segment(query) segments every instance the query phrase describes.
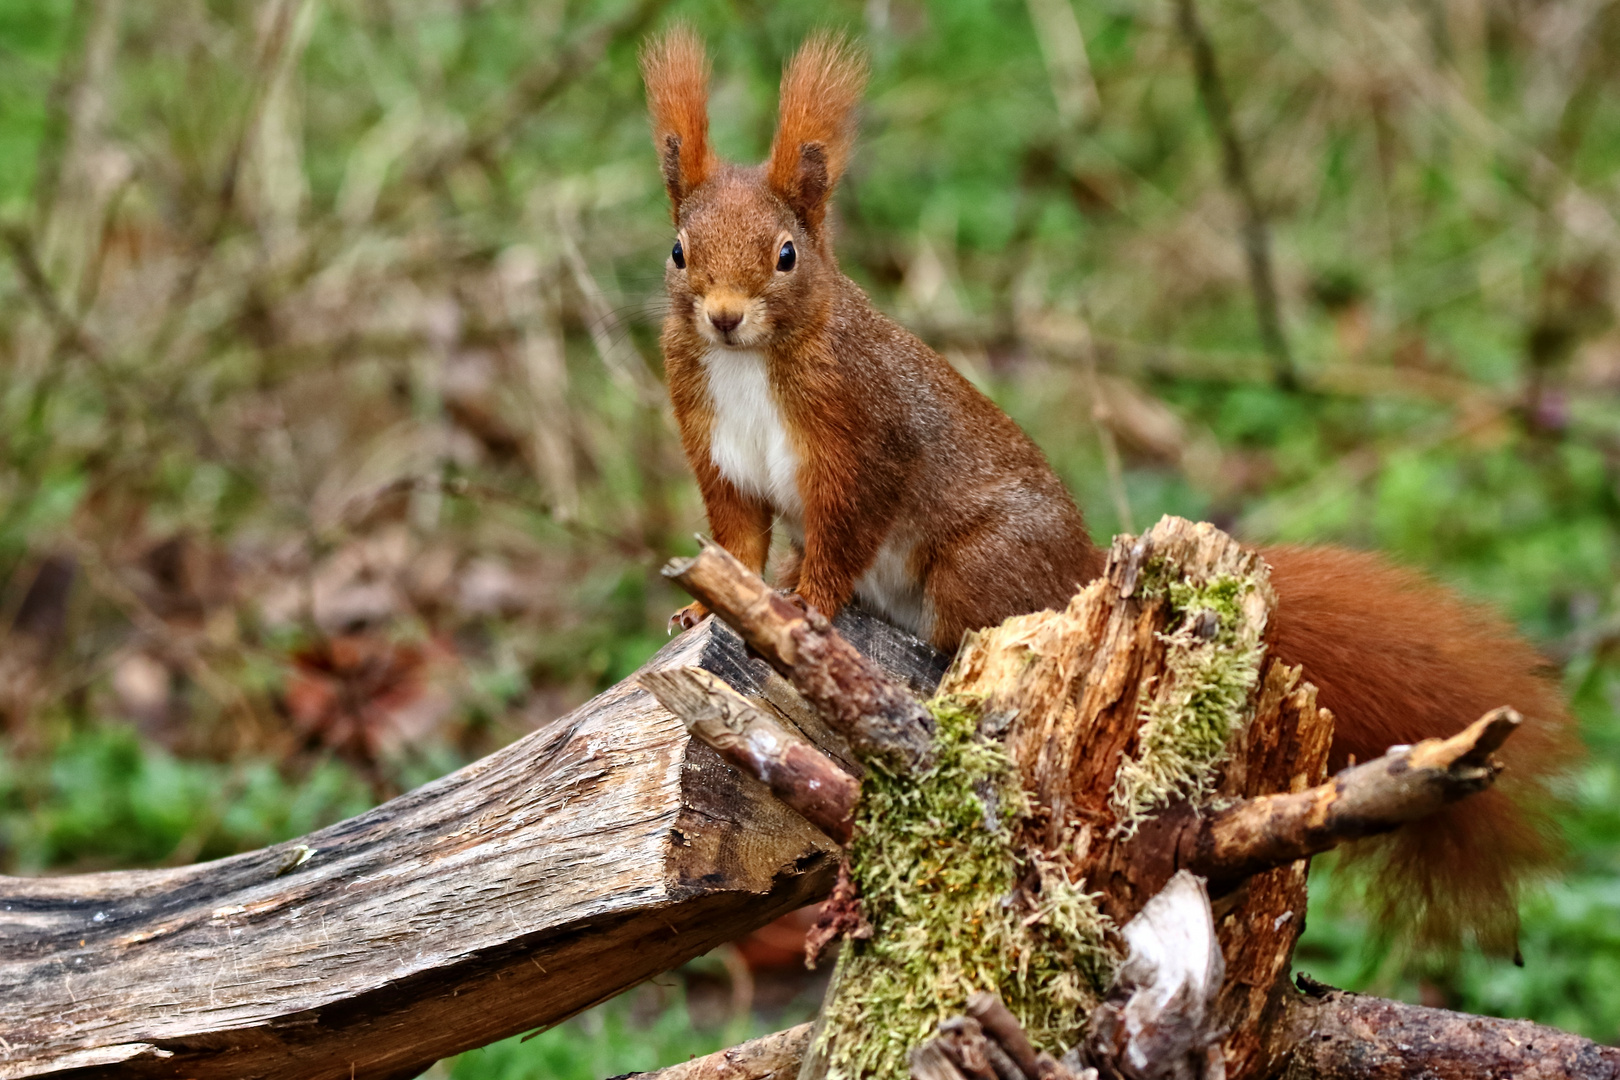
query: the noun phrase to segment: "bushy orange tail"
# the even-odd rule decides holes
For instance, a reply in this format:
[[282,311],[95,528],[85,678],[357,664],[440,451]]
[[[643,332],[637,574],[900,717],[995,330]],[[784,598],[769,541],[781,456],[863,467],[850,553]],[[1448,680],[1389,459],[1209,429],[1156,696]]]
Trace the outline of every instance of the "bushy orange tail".
[[1547,778],[1573,760],[1575,744],[1561,693],[1546,662],[1499,617],[1414,574],[1368,554],[1333,548],[1265,548],[1278,600],[1270,636],[1277,657],[1301,666],[1337,720],[1330,769],[1379,756],[1390,746],[1455,733],[1494,707],[1511,704],[1527,721],[1500,752],[1507,767],[1496,787],[1454,805],[1430,819],[1354,845],[1346,853],[1372,880],[1384,929],[1412,934],[1418,944],[1452,950],[1468,935],[1490,952],[1512,953],[1516,947],[1518,890],[1521,880],[1550,868],[1558,847],[1548,816]]

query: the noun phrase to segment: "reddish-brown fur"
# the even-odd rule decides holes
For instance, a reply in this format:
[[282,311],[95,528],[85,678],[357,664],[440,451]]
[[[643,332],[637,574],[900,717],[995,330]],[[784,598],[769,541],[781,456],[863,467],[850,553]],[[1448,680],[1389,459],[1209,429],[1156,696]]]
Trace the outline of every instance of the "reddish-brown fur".
[[[784,73],[779,128],[767,166],[748,168],[718,161],[708,146],[703,47],[689,31],[678,30],[649,46],[642,61],[685,266],[665,269],[671,307],[662,336],[674,413],[717,540],[755,570],[763,570],[774,523],[789,529],[792,554],[778,582],[830,615],[855,598],[948,650],[967,632],[1017,614],[1061,605],[1103,566],[1078,510],[1039,450],[1009,418],[923,343],[880,313],[839,270],[824,223],[825,207],[847,159],[864,70],[845,43],[823,36],[806,44]],[[1517,880],[1549,861],[1549,846],[1532,806],[1538,783],[1566,752],[1565,711],[1535,652],[1498,619],[1373,556],[1335,549],[1266,549],[1279,601],[1270,636],[1277,656],[1302,666],[1338,719],[1333,765],[1380,755],[1389,745],[1453,733],[1496,705],[1513,704],[1532,721],[1506,748],[1512,781],[1425,823],[1362,847],[1378,866],[1386,919],[1432,942],[1453,943],[1466,929],[1490,947],[1512,945]],[[687,626],[704,612],[695,604],[676,616]],[[797,262],[784,271],[780,258],[790,242]]]

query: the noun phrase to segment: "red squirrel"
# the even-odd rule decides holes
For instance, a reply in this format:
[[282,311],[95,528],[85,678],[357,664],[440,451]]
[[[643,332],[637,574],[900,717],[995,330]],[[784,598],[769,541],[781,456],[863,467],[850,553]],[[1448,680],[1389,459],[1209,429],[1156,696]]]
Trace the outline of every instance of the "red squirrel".
[[[849,45],[830,35],[809,39],[782,76],[778,125],[767,163],[752,168],[719,160],[708,139],[708,66],[701,40],[679,28],[647,44],[641,56],[657,149],[678,235],[665,269],[670,308],[661,330],[667,380],[684,450],[699,485],[714,539],[752,569],[763,574],[775,524],[792,538],[777,584],[830,617],[852,600],[949,652],[967,632],[1019,614],[1061,606],[1104,565],[1071,495],[1019,426],[923,342],[878,311],[836,264],[827,206],[849,156],[866,66]],[[1391,746],[1454,733],[1496,705],[1513,704],[1531,721],[1506,747],[1512,783],[1471,798],[1422,824],[1370,843],[1385,925],[1449,946],[1469,933],[1493,951],[1513,949],[1518,881],[1551,862],[1551,845],[1532,795],[1565,752],[1565,708],[1537,653],[1500,619],[1375,556],[1334,548],[1262,548],[1279,599],[1267,639],[1276,656],[1302,667],[1337,722],[1331,768],[1377,756]],[[675,624],[690,626],[708,612],[696,603],[675,614]]]

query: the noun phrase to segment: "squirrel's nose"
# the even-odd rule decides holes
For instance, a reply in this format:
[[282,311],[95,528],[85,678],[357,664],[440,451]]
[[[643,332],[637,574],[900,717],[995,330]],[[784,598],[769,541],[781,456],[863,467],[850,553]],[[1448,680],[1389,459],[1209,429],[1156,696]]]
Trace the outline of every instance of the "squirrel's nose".
[[707,316],[712,325],[723,334],[728,334],[739,326],[744,316],[740,312],[725,310],[716,310],[708,312]]

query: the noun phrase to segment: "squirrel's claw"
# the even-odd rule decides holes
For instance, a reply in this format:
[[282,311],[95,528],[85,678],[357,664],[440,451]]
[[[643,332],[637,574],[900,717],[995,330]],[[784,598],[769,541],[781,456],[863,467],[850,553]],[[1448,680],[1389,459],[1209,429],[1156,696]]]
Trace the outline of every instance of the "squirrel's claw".
[[808,613],[812,608],[811,604],[795,590],[787,589],[779,589],[777,594],[803,612]]
[[672,614],[668,621],[667,632],[672,635],[678,631],[684,631],[693,628],[709,614],[708,610],[701,604],[695,602],[678,610]]

